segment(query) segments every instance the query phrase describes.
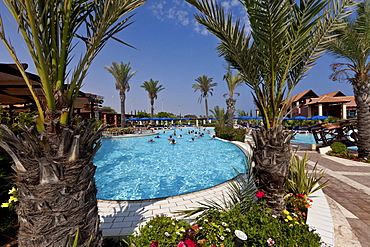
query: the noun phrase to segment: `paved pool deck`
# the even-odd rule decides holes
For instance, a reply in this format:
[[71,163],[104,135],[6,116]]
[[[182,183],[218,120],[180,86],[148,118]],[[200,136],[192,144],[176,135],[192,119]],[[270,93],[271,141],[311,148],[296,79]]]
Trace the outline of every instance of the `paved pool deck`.
[[[324,179],[330,179],[330,184],[325,188],[317,192],[310,196],[313,200],[312,206],[309,210],[308,219],[308,224],[318,232],[327,246],[336,246],[340,247],[353,246],[369,246],[370,240],[370,180],[368,179],[370,174],[370,164],[344,160],[342,159],[320,154],[309,150],[310,162],[311,167],[317,160],[319,169],[324,169],[326,174]],[[156,215],[163,214],[180,219],[183,218],[177,214],[178,211],[190,209],[200,206],[199,202],[203,202],[207,200],[220,200],[227,187],[228,182],[222,184],[209,189],[183,195],[159,199],[136,201],[107,201],[99,200],[98,204],[101,221],[100,227],[104,237],[123,237],[131,233],[141,224],[146,222]],[[240,142],[233,142],[246,152],[249,152],[249,144]],[[305,152],[298,152],[298,155],[303,155]]]

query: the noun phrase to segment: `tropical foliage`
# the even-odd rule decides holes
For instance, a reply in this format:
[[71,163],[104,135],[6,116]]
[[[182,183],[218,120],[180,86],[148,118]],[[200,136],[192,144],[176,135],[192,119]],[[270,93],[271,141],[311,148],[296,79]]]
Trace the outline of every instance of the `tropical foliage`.
[[164,85],[158,85],[158,82],[160,81],[155,81],[152,79],[148,80],[150,81],[144,81],[144,82],[140,87],[144,88],[148,93],[149,99],[150,99],[151,109],[151,118],[153,118],[154,114],[154,100],[157,99],[158,95],[159,92],[165,89],[163,86]]
[[218,125],[221,126],[225,125],[226,120],[226,116],[224,108],[220,108],[219,106],[215,106],[213,110],[212,109],[210,110],[212,114],[213,114],[216,119]]
[[108,70],[114,77],[116,81],[115,85],[117,90],[119,90],[120,94],[121,110],[121,127],[125,127],[125,104],[126,96],[125,92],[130,90],[129,80],[135,75],[137,71],[130,72],[131,68],[130,63],[126,63],[128,64],[122,62],[119,64],[116,62],[112,62],[112,66],[104,66],[104,68]]
[[[0,125],[1,138],[0,145],[12,157],[16,173],[19,202],[17,211],[20,224],[18,239],[20,246],[71,246],[75,238],[74,236],[79,231],[78,246],[97,246],[101,244],[101,234],[99,230],[99,218],[97,210],[96,189],[94,181],[95,166],[93,164],[93,158],[100,146],[100,139],[103,128],[96,129],[92,123],[77,122],[72,119],[74,103],[92,62],[111,38],[124,43],[114,36],[130,25],[131,16],[125,16],[146,2],[139,0],[71,0],[53,1],[31,0],[5,0],[4,3],[12,15],[32,59],[41,83],[43,95],[37,95],[30,82],[11,42],[7,39],[2,21],[0,18],[0,37],[14,60],[35,101],[38,111],[36,126],[22,127],[22,134],[16,135],[6,125]],[[79,42],[84,45],[78,47]]]
[[358,135],[356,144],[358,148],[358,152],[359,158],[370,159],[370,90],[369,77],[370,65],[369,61],[370,57],[370,32],[369,28],[370,24],[370,0],[366,0],[359,4],[357,14],[355,18],[345,20],[346,27],[335,32],[336,36],[328,42],[326,47],[331,55],[338,59],[344,59],[348,62],[338,62],[331,65],[334,72],[331,76],[332,80],[347,81],[352,84],[357,108],[357,123]]
[[192,87],[194,90],[194,92],[199,91],[201,92],[201,94],[199,98],[199,102],[201,102],[204,97],[205,102],[206,114],[206,118],[208,118],[208,99],[209,95],[213,95],[212,90],[213,92],[213,87],[217,86],[217,83],[212,83],[213,79],[213,78],[204,75],[195,79],[198,83],[193,84]]
[[291,104],[289,98],[292,91],[298,83],[312,67],[317,59],[323,54],[324,50],[323,44],[335,35],[333,31],[344,26],[339,21],[353,12],[354,1],[350,0],[336,1],[307,0],[298,2],[286,0],[250,0],[240,1],[246,9],[251,30],[248,34],[246,26],[242,24],[240,19],[235,19],[229,11],[226,15],[224,8],[213,0],[186,0],[201,12],[195,16],[196,20],[221,40],[217,48],[220,54],[235,68],[239,70],[245,82],[253,91],[254,100],[263,119],[263,129],[252,131],[256,183],[259,188],[266,193],[265,199],[274,214],[280,215],[284,209],[284,186],[288,172],[289,164],[291,156],[290,141],[294,135],[292,132],[282,132],[282,120],[287,113]]

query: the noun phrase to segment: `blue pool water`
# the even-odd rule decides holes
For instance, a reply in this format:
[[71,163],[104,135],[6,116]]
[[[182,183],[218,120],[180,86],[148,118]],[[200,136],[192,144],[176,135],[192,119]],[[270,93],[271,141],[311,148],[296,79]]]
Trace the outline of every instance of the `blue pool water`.
[[296,143],[313,144],[315,144],[316,143],[314,138],[312,134],[296,134],[294,138],[294,139],[291,140],[291,142]]
[[[175,139],[178,144],[169,144],[169,135],[173,135],[174,130],[166,130],[166,133],[160,132],[160,138],[155,138],[151,136],[128,138],[102,139],[102,146],[95,156],[94,163],[97,167],[95,178],[98,189],[97,198],[111,200],[137,200],[158,198],[178,195],[201,190],[220,184],[236,176],[233,167],[243,172],[246,158],[243,152],[236,146],[230,143],[219,140],[212,140],[206,131],[201,130],[205,135],[201,138],[187,133],[190,129],[176,129],[176,135]],[[195,141],[188,141],[191,137],[195,137]],[[154,139],[154,143],[146,142],[150,139]],[[182,134],[182,138],[177,137]]]

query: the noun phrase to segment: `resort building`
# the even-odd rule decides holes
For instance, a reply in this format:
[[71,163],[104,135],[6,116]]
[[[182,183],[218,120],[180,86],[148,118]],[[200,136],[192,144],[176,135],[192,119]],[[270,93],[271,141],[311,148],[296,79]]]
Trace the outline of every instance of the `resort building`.
[[344,119],[356,117],[356,105],[355,101],[354,96],[347,96],[340,91],[337,91],[318,96],[312,89],[310,89],[295,95],[291,96],[292,104],[291,112],[289,117],[303,116],[307,117],[311,117],[319,115],[324,116],[329,116],[337,118]]

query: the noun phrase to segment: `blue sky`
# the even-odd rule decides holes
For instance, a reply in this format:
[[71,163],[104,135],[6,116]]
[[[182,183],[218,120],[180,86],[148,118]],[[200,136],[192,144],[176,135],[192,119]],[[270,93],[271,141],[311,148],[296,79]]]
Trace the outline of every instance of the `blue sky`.
[[[112,40],[104,48],[94,61],[85,80],[82,91],[105,96],[105,105],[110,106],[120,112],[119,93],[115,88],[115,79],[103,67],[114,62],[130,62],[133,71],[137,71],[130,81],[131,90],[127,92],[126,113],[136,110],[145,110],[149,112],[149,101],[147,93],[140,85],[152,78],[157,81],[166,88],[158,94],[158,98],[155,102],[155,113],[163,111],[184,115],[188,114],[205,115],[204,101],[199,105],[198,100],[200,93],[195,91],[191,88],[198,76],[206,75],[213,78],[213,82],[218,83],[213,92],[213,96],[209,98],[209,108],[212,109],[217,105],[226,109],[225,99],[223,95],[228,92],[223,76],[226,72],[226,63],[218,55],[216,48],[218,40],[195,21],[193,16],[197,11],[183,0],[149,0],[146,4],[137,9],[133,18],[136,22],[116,36],[138,49],[137,50],[130,48]],[[351,85],[344,83],[335,82],[329,79],[331,73],[330,64],[334,62],[333,57],[325,56],[318,60],[317,65],[311,70],[306,78],[299,83],[293,93],[298,93],[312,88],[318,95],[340,90],[347,95],[353,95]],[[14,24],[8,24],[9,14],[1,2],[0,8],[1,14],[6,24],[6,33],[11,39],[22,62],[31,64],[32,62],[15,31]],[[236,109],[247,110],[256,109],[251,99],[250,89],[243,84],[237,91],[241,94],[237,99]],[[237,15],[247,21],[243,8],[237,0],[222,1],[223,5],[231,10]],[[1,63],[12,63],[11,59],[1,42],[0,47]],[[35,72],[31,65],[28,71]]]

